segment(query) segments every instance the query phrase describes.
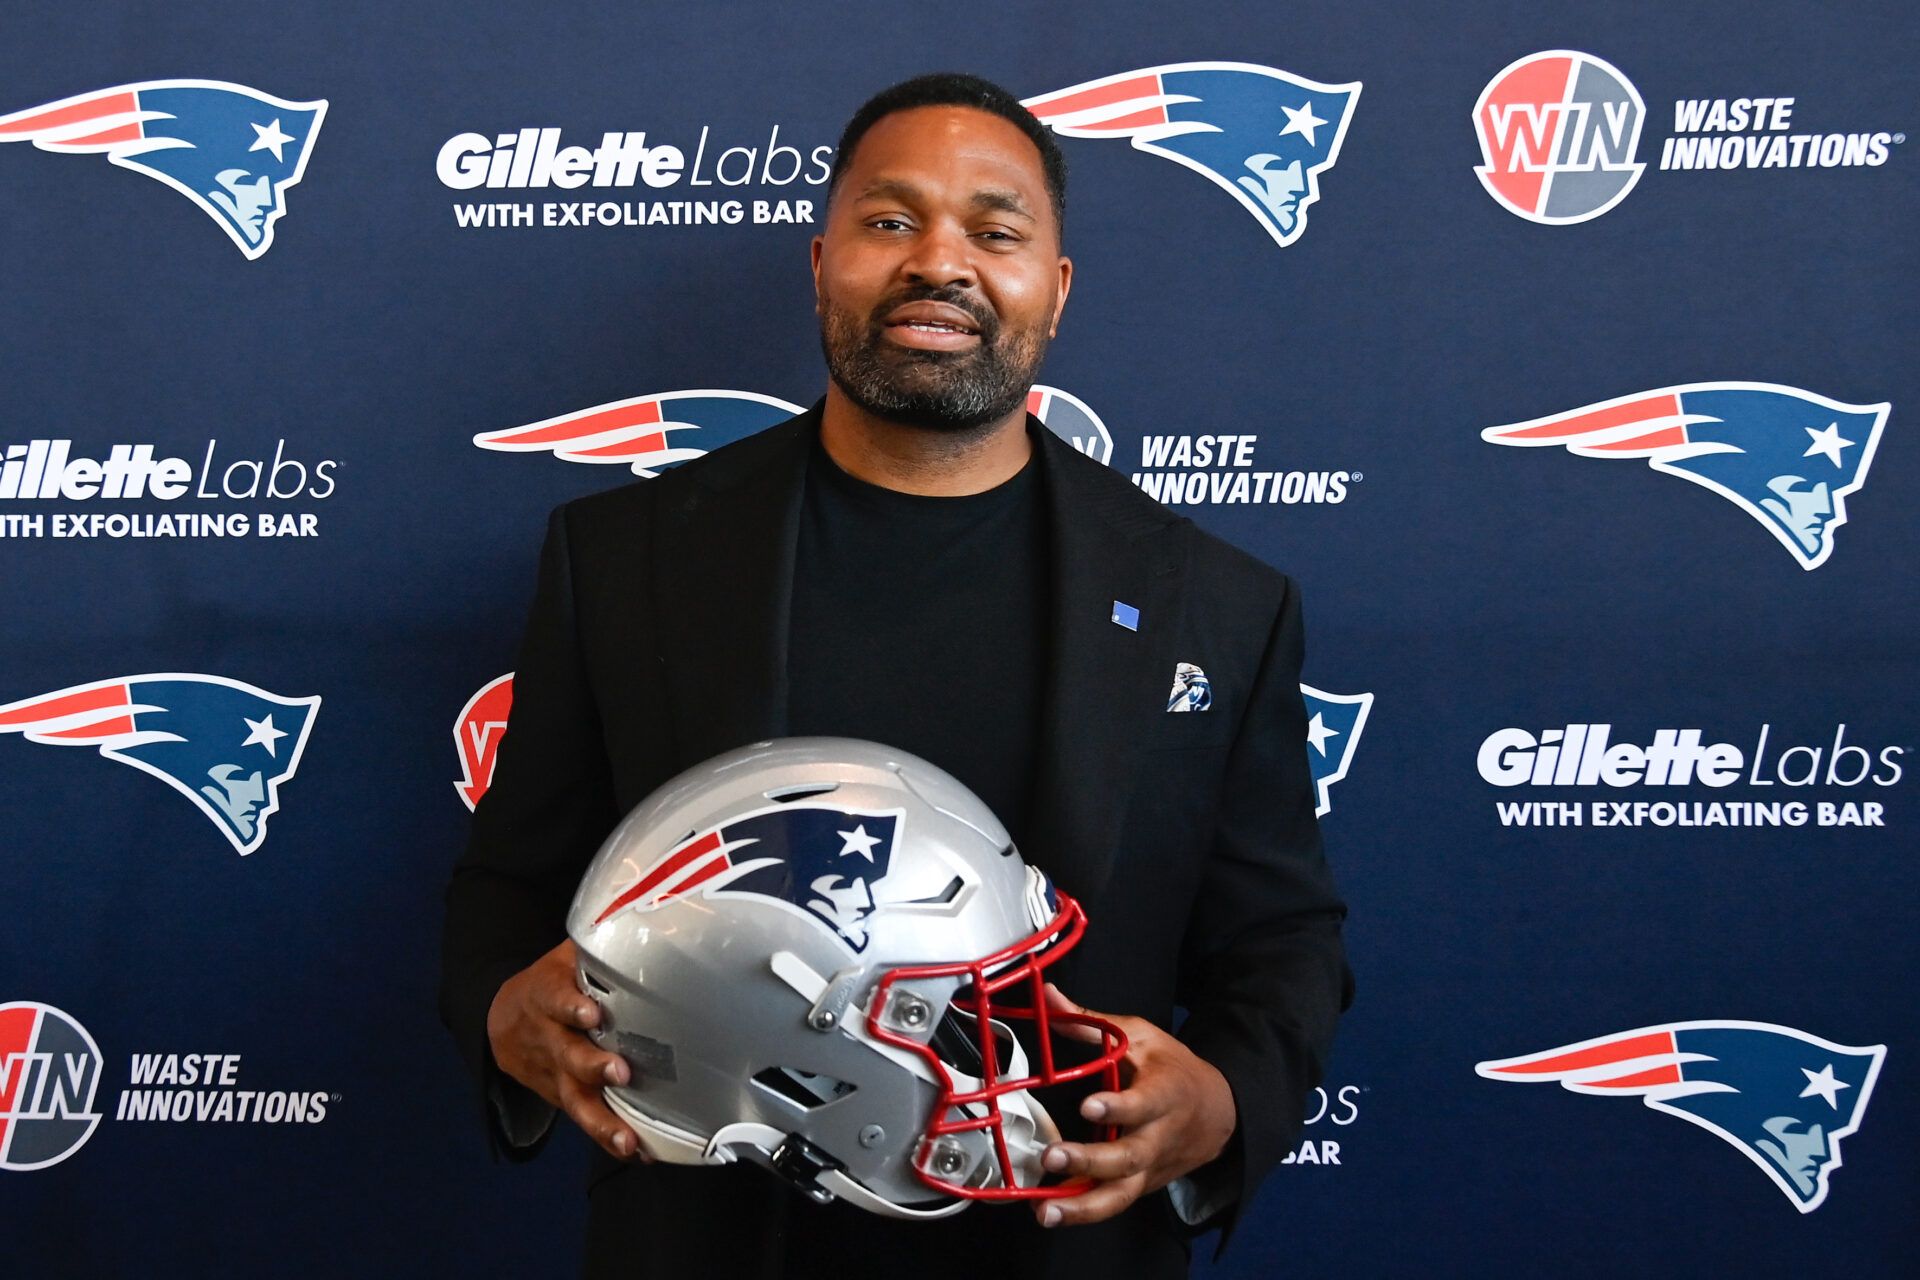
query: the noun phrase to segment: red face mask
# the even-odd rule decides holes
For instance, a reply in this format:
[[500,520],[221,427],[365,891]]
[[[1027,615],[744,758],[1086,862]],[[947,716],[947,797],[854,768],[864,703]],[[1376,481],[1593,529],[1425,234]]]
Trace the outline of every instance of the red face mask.
[[[1046,971],[1075,947],[1086,929],[1086,914],[1072,897],[1055,891],[1059,909],[1041,930],[989,956],[969,962],[901,967],[884,973],[869,1004],[867,1028],[873,1038],[924,1059],[940,1088],[914,1159],[914,1172],[925,1185],[942,1195],[973,1200],[1002,1201],[1049,1199],[1079,1194],[1091,1184],[1086,1179],[1043,1183],[1035,1149],[1020,1160],[1009,1145],[1007,1106],[1039,1113],[1041,1137],[1053,1126],[1029,1091],[1091,1079],[1109,1092],[1121,1089],[1119,1064],[1129,1045],[1125,1034],[1112,1023],[1092,1015],[1050,1010],[1045,997]],[[912,989],[915,982],[962,978],[943,1024],[929,1033],[930,1006]],[[990,1137],[991,1162],[978,1160],[960,1136],[981,1131]],[[1010,1022],[1028,1024],[1033,1052],[1028,1054],[1011,1039]],[[1117,1125],[1100,1125],[1097,1141],[1117,1139]]]

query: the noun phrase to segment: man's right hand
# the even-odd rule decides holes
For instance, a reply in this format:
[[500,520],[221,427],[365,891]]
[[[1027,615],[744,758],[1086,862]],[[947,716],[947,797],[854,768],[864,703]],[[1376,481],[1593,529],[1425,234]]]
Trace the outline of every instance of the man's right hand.
[[601,1051],[582,1032],[599,1025],[600,1008],[580,991],[575,982],[576,947],[569,938],[503,984],[488,1009],[487,1031],[494,1059],[501,1070],[566,1114],[610,1155],[625,1161],[640,1153],[635,1133],[606,1105],[600,1090],[607,1085],[627,1085],[631,1067],[619,1056]]

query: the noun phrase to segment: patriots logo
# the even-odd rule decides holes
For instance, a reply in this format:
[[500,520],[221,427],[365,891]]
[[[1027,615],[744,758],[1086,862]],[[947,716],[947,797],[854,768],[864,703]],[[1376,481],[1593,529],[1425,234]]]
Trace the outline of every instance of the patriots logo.
[[1069,443],[1078,451],[1105,465],[1110,465],[1113,441],[1103,421],[1085,402],[1065,391],[1038,383],[1030,389],[1026,409],[1054,434]]
[[[505,452],[548,452],[570,462],[625,465],[642,478],[654,478],[659,471],[753,434],[801,412],[800,407],[771,396],[732,390],[690,390],[649,395],[608,403],[535,423],[474,435],[473,443],[483,449]],[[668,433],[686,433],[670,441]]]
[[1324,816],[1331,810],[1330,787],[1346,776],[1375,696],[1369,692],[1352,695],[1330,694],[1303,683],[1300,687],[1309,717],[1309,762],[1316,789],[1316,816]]
[[624,910],[649,910],[693,892],[705,896],[747,896],[774,900],[827,926],[854,954],[863,951],[870,940],[865,924],[876,908],[875,887],[885,878],[903,826],[904,810],[866,811],[794,802],[767,807],[710,830],[692,834],[648,868],[594,917],[595,927]]
[[1784,385],[1744,382],[1704,382],[1668,387],[1587,406],[1554,416],[1483,430],[1482,438],[1491,443],[1522,446],[1561,446],[1582,458],[1644,458],[1655,471],[1689,480],[1724,497],[1761,523],[1807,571],[1821,566],[1832,553],[1834,531],[1847,522],[1845,497],[1862,488],[1891,406],[1847,404]]
[[188,673],[133,676],[72,687],[0,707],[0,734],[19,733],[32,742],[49,745],[97,747],[101,755],[157,777],[191,801],[243,856],[259,848],[266,836],[266,821],[278,808],[278,786],[295,775],[321,698],[286,698],[226,677]]
[[506,730],[513,696],[513,673],[509,672],[486,683],[469,700],[456,720],[454,737],[464,777],[454,784],[463,802],[472,811],[490,786],[501,740]]
[[0,117],[0,142],[30,141],[42,151],[105,155],[111,164],[147,175],[175,189],[214,219],[249,260],[258,259],[272,246],[275,222],[285,213],[284,190],[300,182],[328,102],[290,102],[235,83],[182,79],[145,81],[88,93]]
[[1069,138],[1131,138],[1133,148],[1166,158],[1204,175],[1243,206],[1281,247],[1294,243],[1306,229],[1306,211],[1320,197],[1318,175],[1335,164],[1361,83],[1324,84],[1269,67],[1235,62],[1186,62],[1126,72],[1027,99],[1024,103],[1042,123]]
[[1170,713],[1185,713],[1202,712],[1211,708],[1212,702],[1210,679],[1198,665],[1180,661],[1177,666],[1166,709]]
[[1606,1036],[1523,1057],[1478,1063],[1475,1072],[1488,1079],[1522,1082],[1557,1081],[1569,1091],[1604,1096],[1640,1096],[1648,1107],[1699,1125],[1736,1147],[1772,1179],[1802,1214],[1818,1208],[1826,1199],[1830,1174],[1842,1164],[1839,1142],[1859,1129],[1887,1047],[1839,1045],[1786,1026],[1744,1021],[1694,1021],[1664,1024]]

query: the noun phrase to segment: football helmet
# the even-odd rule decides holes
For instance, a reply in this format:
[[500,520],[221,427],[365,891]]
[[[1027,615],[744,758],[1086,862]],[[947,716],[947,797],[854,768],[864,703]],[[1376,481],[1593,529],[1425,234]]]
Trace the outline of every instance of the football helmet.
[[581,988],[602,1011],[593,1042],[631,1064],[631,1082],[603,1093],[653,1159],[690,1165],[750,1160],[774,1170],[821,1203],[835,1198],[900,1219],[946,1216],[977,1200],[1020,1200],[1073,1194],[1085,1187],[1043,1175],[1039,1156],[1060,1133],[1032,1089],[1078,1080],[1117,1090],[1125,1034],[1097,1016],[1050,1011],[1044,997],[1045,972],[1077,943],[1087,923],[1080,907],[1024,861],[990,809],[948,773],[913,755],[869,742],[828,737],[752,743],[674,777],[636,807],[605,842],[583,879],[568,915]]

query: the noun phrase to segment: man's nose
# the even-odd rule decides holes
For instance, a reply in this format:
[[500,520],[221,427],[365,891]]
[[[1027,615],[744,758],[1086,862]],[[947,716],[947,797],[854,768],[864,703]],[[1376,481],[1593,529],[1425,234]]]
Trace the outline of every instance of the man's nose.
[[962,226],[935,223],[923,229],[913,242],[910,252],[901,264],[901,274],[914,281],[936,287],[954,286],[970,287],[975,283],[972,262],[972,242]]

